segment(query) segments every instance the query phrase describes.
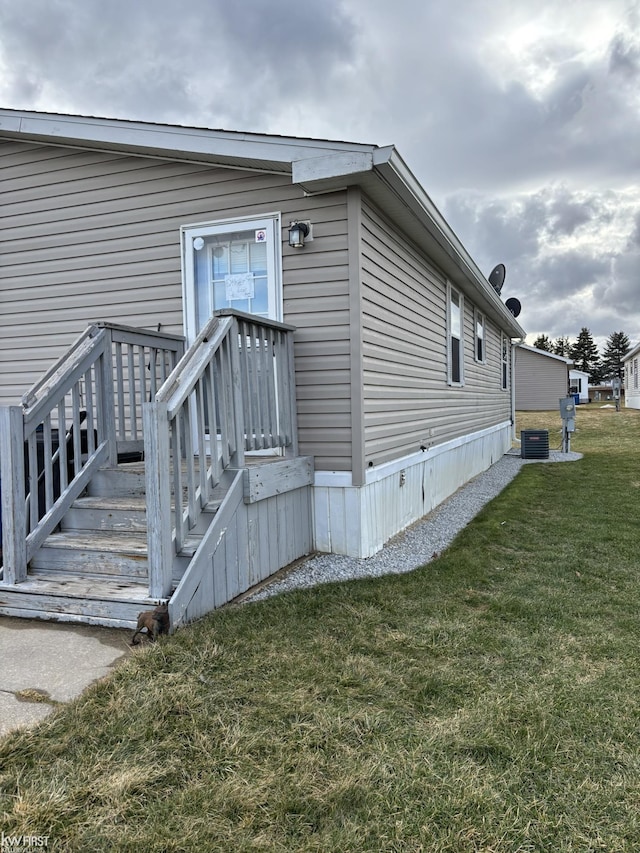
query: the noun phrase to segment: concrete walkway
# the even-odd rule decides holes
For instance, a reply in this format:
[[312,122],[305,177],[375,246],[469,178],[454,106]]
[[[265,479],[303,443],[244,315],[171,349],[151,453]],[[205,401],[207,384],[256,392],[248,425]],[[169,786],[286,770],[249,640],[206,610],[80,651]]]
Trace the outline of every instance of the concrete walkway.
[[131,653],[129,642],[132,631],[125,630],[12,618],[0,616],[0,736],[44,719],[60,703],[70,701],[96,680],[108,674],[115,665]]

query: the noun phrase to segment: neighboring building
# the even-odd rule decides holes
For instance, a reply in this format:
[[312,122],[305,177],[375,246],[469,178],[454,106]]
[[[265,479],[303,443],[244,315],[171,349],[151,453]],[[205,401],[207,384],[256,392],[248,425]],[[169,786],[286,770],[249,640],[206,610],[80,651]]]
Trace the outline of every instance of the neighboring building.
[[[156,364],[151,335],[164,336],[168,354],[174,338],[191,346],[213,311],[243,310],[293,340],[296,455],[313,459],[311,535],[299,548],[366,557],[497,459],[510,447],[512,431],[511,341],[525,335],[394,148],[111,120],[0,110],[0,261],[0,405],[13,405],[92,322],[138,327]],[[266,362],[248,374],[247,405],[262,411],[260,379],[272,370]],[[307,233],[303,248],[290,245],[291,223],[302,223]],[[544,392],[556,399],[566,392],[566,369],[562,394],[547,384]],[[116,406],[126,409],[127,378]],[[127,447],[141,443],[138,434],[129,437]],[[291,561],[300,555],[284,549]]]
[[560,399],[567,396],[569,385],[569,367],[573,364],[571,360],[522,343],[514,347],[515,377],[515,406],[517,411],[549,411],[557,409]]
[[623,359],[624,375],[624,383],[625,407],[634,408],[640,409],[640,393],[639,372],[640,350],[640,344],[638,344],[627,353]]
[[[589,402],[614,402],[616,399],[616,393],[612,382],[607,382],[600,385],[592,386],[589,387]],[[625,399],[625,389],[621,386],[620,393],[620,399]]]
[[589,374],[585,372],[570,368],[569,373],[569,394],[579,394],[579,401],[581,404],[589,402]]

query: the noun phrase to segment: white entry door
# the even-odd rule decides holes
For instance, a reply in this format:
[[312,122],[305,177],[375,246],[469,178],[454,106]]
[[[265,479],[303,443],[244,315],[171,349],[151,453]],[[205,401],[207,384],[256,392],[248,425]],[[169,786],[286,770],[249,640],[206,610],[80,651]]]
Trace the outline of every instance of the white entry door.
[[280,221],[278,214],[265,217],[186,226],[182,228],[183,256],[183,278],[186,336],[190,345],[215,309],[232,308],[276,320],[282,320],[281,255]]
[[[281,232],[279,215],[274,214],[263,217],[186,226],[182,227],[183,271],[183,284],[185,315],[185,330],[188,346],[192,343],[215,310],[231,308],[281,322],[283,314],[281,276]],[[252,451],[249,455],[279,454],[276,450]],[[207,453],[209,453],[211,436],[207,436]],[[197,452],[197,440],[194,427],[194,446]]]

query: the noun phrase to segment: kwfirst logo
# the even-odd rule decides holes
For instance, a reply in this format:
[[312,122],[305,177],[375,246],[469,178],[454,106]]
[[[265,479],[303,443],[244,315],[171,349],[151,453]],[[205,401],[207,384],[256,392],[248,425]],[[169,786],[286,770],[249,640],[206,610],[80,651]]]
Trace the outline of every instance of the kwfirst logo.
[[45,848],[48,846],[49,836],[27,835],[6,835],[3,831],[0,836],[0,851],[11,850],[19,850]]

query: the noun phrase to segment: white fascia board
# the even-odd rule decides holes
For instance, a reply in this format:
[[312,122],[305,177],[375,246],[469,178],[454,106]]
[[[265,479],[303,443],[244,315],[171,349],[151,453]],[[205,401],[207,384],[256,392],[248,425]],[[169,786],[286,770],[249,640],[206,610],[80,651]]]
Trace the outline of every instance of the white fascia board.
[[374,146],[351,143],[274,136],[110,119],[5,110],[0,110],[0,132],[70,145],[87,145],[93,147],[126,149],[168,156],[179,156],[191,159],[202,157],[213,161],[218,156],[226,161],[241,160],[252,160],[282,165],[284,171],[289,171],[292,161],[325,156],[332,152],[346,152],[371,151]]
[[0,110],[0,131],[15,133],[20,132],[21,126],[21,120],[19,116],[12,113],[8,113],[4,110]]
[[622,358],[622,362],[625,362],[632,358],[636,357],[640,352],[640,343],[633,348]]
[[360,151],[337,152],[317,157],[307,157],[292,162],[292,182],[300,185],[309,192],[314,192],[332,186],[336,181],[344,185],[352,183],[354,177],[371,172],[373,168],[373,151],[364,152]]
[[549,358],[565,362],[566,364],[573,365],[574,361],[572,359],[561,356],[523,343],[518,343],[518,348]]

